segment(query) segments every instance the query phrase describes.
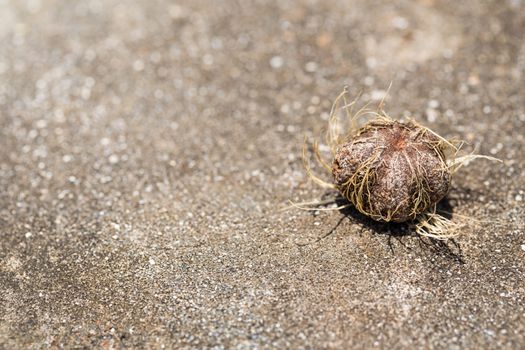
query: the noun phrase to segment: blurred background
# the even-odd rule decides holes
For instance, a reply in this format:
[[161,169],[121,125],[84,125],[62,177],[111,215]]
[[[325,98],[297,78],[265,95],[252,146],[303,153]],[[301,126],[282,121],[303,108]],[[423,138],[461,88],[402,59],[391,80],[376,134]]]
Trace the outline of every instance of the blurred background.
[[[518,348],[525,345],[524,235],[525,47],[525,3],[520,0],[482,1],[226,1],[0,0],[0,315],[0,346],[7,349],[51,347],[168,347],[243,348],[274,347],[337,348],[480,348]],[[428,243],[406,232],[367,223],[338,212],[279,211],[289,200],[306,201],[328,196],[306,178],[300,157],[304,137],[317,137],[326,126],[332,101],[347,84],[351,95],[362,93],[362,101],[379,102],[392,82],[385,110],[394,118],[413,118],[444,136],[467,140],[466,150],[501,158],[505,164],[474,162],[456,177],[448,200],[458,221],[471,216],[464,232],[455,244]],[[305,247],[297,244],[328,234],[332,235]]]

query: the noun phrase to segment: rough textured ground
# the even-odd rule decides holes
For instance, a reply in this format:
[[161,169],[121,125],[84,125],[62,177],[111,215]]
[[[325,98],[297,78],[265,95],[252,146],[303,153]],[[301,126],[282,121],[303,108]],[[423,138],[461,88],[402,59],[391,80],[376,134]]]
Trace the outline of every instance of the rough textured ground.
[[[458,1],[291,1],[138,1],[0,0],[0,349],[76,348],[346,348],[525,348],[525,96],[525,4],[522,0]],[[456,176],[446,203],[458,223],[474,217],[455,241],[442,244],[418,238],[403,227],[370,223],[351,210],[326,212],[278,211],[291,199],[298,201],[332,197],[306,179],[300,159],[303,137],[318,135],[327,123],[327,111],[345,83],[353,94],[363,91],[363,101],[380,99],[391,80],[393,85],[387,107],[391,116],[415,118],[445,136],[468,140],[467,150],[500,157],[504,164],[475,161]]]

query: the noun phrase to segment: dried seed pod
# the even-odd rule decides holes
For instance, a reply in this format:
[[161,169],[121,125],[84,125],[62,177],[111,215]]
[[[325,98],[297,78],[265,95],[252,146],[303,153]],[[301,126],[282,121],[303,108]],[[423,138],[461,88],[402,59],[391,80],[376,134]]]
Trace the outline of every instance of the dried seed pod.
[[342,194],[361,212],[378,221],[387,221],[402,222],[415,219],[420,214],[428,210],[448,193],[450,186],[450,172],[446,162],[441,140],[436,136],[414,122],[403,123],[383,118],[371,122],[357,131],[355,136],[339,146],[334,158],[332,169],[335,184]]
[[[321,155],[317,142],[312,145],[317,161],[333,176],[333,182],[324,181],[312,173],[306,152],[306,146],[303,150],[303,160],[309,177],[318,184],[324,187],[338,190],[350,203],[333,209],[340,209],[352,204],[359,211],[377,221],[394,222],[403,222],[408,221],[417,233],[434,238],[443,239],[454,236],[460,228],[455,223],[437,213],[437,203],[449,192],[452,175],[463,165],[472,159],[481,158],[498,161],[498,159],[481,155],[456,156],[462,146],[445,139],[429,129],[413,121],[401,122],[390,118],[383,109],[383,100],[375,111],[368,109],[366,105],[354,114],[352,110],[356,102],[347,103],[346,88],[335,100],[331,110],[326,142],[331,151],[333,158],[330,162],[326,162]],[[350,127],[343,134],[340,129],[338,114],[343,109],[346,113]],[[314,210],[324,202],[311,202],[293,205],[301,209]],[[366,114],[373,115],[373,119],[360,128],[356,126],[358,118]]]

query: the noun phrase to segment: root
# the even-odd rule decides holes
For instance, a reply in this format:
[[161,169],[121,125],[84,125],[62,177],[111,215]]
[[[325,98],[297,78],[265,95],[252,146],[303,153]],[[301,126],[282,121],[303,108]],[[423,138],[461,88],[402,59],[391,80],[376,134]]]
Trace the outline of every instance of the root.
[[303,153],[302,155],[303,165],[307,173],[307,175],[310,179],[323,188],[336,189],[336,186],[332,183],[327,182],[325,181],[313,174],[310,165],[308,158],[307,151],[307,144],[306,139],[303,146]]
[[421,236],[428,237],[440,240],[445,240],[458,236],[461,225],[457,224],[437,213],[436,206],[435,204],[430,212],[420,214],[412,225],[410,225],[417,234]]
[[427,182],[424,177],[419,175],[420,173],[419,170],[415,177],[416,187],[416,194],[414,200],[413,207],[410,215],[415,218],[419,214],[427,209],[431,206],[431,199],[429,194],[430,192],[429,186]]
[[451,150],[456,153],[458,152],[461,146],[456,145],[455,146],[454,141],[448,140],[444,138],[435,132],[428,128],[412,120],[411,122],[413,123],[420,128],[424,130],[424,132],[427,132],[431,134],[438,139],[437,145],[441,150],[442,151]]
[[371,196],[370,189],[371,185],[375,180],[374,165],[380,158],[381,152],[379,151],[370,156],[339,189],[343,195],[349,202],[354,204],[357,210],[364,214],[376,219],[382,219],[381,215],[378,215],[371,212],[372,204],[370,200]]
[[486,159],[492,161],[502,162],[502,160],[493,157],[482,155],[470,154],[468,155],[462,156],[451,160],[447,163],[449,171],[453,174],[457,172],[463,165],[467,165],[470,161],[477,159]]
[[330,173],[331,173],[332,169],[330,165],[323,159],[320,153],[320,149],[317,141],[314,141],[312,145],[313,151],[317,161],[322,165],[324,169]]
[[464,141],[448,140],[426,127],[414,121],[410,121],[420,128],[436,137],[438,141],[429,145],[442,160],[446,167],[445,169],[452,174],[456,173],[463,165],[468,165],[469,162],[476,159],[486,159],[492,161],[502,162],[501,160],[493,157],[475,154],[470,154],[463,156],[457,156],[465,143]]
[[331,199],[323,201],[315,200],[306,202],[296,203],[291,200],[287,202],[291,205],[281,208],[280,211],[285,211],[289,210],[293,208],[302,207],[314,207],[335,203],[335,199]]
[[384,114],[384,108],[386,97],[388,96],[393,83],[393,81],[391,81],[387,90],[386,90],[385,94],[381,100],[379,104],[377,110],[383,112]]
[[343,109],[344,107],[348,114],[349,113],[348,108],[352,108],[354,103],[348,105],[346,102],[347,86],[345,86],[343,92],[335,99],[330,112],[328,128],[326,136],[326,142],[330,147],[331,152],[334,157],[337,151],[337,147],[341,142],[340,138],[341,134],[339,122],[338,113],[341,108],[340,103],[342,98],[344,103]]
[[327,208],[319,208],[319,206],[322,206],[327,204],[334,203],[334,200],[330,200],[328,201],[315,202],[311,202],[295,203],[289,200],[290,206],[283,208],[283,210],[287,210],[293,208],[295,208],[307,211],[332,211],[341,210],[347,208],[351,206],[351,202],[340,206]]
[[457,213],[447,212],[449,211],[440,210],[441,213],[445,214],[462,219],[466,220],[469,224],[470,225],[476,225],[474,226],[478,227],[481,225],[490,225],[505,226],[506,222],[499,219],[492,218],[487,220],[483,220],[474,218],[470,216]]

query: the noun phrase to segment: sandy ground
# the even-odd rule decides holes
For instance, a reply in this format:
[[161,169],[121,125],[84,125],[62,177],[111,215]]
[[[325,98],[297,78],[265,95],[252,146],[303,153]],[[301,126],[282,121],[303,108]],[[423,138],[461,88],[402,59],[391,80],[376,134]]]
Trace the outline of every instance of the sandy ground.
[[[472,1],[307,1],[138,1],[1,0],[0,5],[0,349],[79,348],[355,348],[439,348],[462,349],[525,348],[525,39],[525,1]],[[331,103],[346,83],[352,96],[363,91],[362,101],[378,101],[392,80],[393,84],[386,108],[393,117],[411,117],[445,136],[467,140],[466,150],[499,157],[504,164],[476,160],[458,174],[445,204],[464,228],[459,238],[442,243],[419,238],[404,226],[373,223],[352,211],[281,211],[289,199],[300,201],[334,197],[306,178],[300,157],[304,137],[318,136],[326,125]]]

